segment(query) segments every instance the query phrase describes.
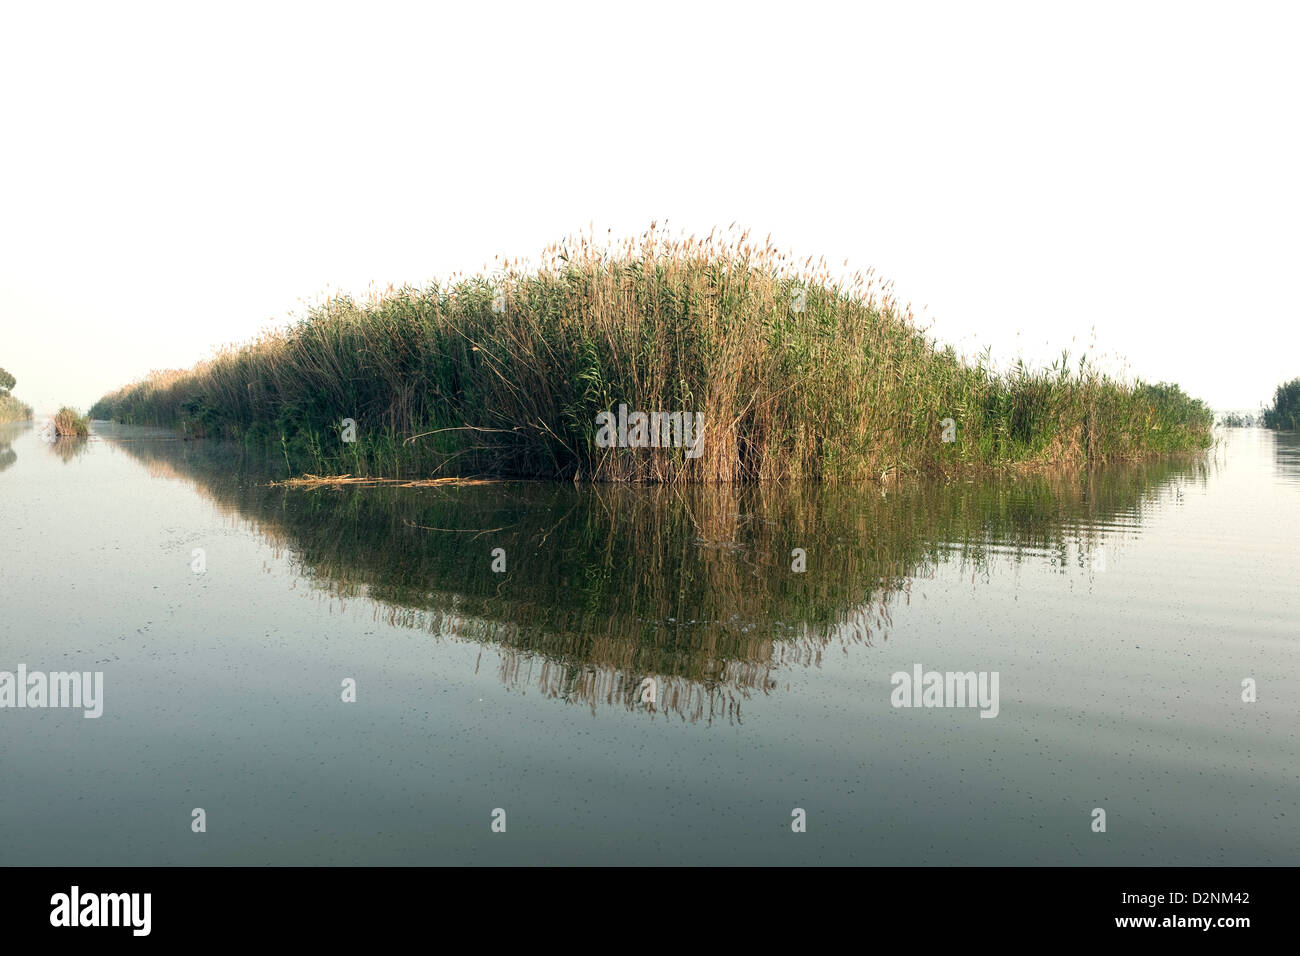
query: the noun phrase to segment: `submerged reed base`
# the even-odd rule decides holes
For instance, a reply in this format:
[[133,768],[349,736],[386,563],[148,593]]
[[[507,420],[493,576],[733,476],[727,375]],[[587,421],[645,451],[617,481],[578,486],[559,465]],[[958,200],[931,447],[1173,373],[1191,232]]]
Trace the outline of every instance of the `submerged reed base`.
[[349,475],[323,476],[308,474],[301,477],[269,482],[267,487],[314,488],[332,486],[376,486],[383,485],[407,488],[480,485],[492,483],[498,479],[464,478],[450,477],[412,480],[395,478],[357,477]]

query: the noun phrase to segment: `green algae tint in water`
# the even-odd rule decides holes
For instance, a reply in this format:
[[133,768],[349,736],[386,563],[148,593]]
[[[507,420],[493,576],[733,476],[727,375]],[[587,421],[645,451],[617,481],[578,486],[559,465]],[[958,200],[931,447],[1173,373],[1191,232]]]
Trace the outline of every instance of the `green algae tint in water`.
[[[678,488],[509,483],[437,488],[270,488],[274,470],[230,447],[98,424],[90,441],[44,442],[30,426],[0,432],[1,670],[103,672],[103,716],[56,708],[0,708],[0,856],[6,864],[854,863],[869,864],[1300,864],[1300,441],[1292,434],[1236,429],[1214,455],[1062,475],[896,488],[805,486]],[[895,674],[922,671],[998,674],[996,718],[974,707],[894,707]],[[206,811],[207,832],[191,832],[193,809]],[[506,833],[492,832],[495,809],[505,810]],[[1093,832],[1095,809],[1106,811],[1106,832]]]

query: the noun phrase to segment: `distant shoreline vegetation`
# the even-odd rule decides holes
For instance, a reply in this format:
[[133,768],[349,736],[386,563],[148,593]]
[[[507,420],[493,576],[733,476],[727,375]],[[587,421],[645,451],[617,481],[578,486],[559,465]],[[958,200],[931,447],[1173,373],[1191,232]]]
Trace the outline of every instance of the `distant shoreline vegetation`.
[[28,421],[34,417],[32,408],[14,397],[10,392],[16,384],[16,378],[5,369],[0,368],[0,423]]
[[1300,427],[1300,378],[1297,378],[1276,387],[1272,406],[1262,406],[1258,414],[1239,412],[1227,412],[1220,416],[1218,423],[1220,427],[1235,428],[1248,428],[1257,427],[1278,430],[1295,430]]
[[[182,429],[188,436],[232,438],[269,449],[293,472],[387,476],[482,475],[595,480],[736,481],[789,478],[875,480],[1023,465],[1082,464],[1206,448],[1211,444],[1212,410],[1174,385],[1117,380],[1065,355],[1048,368],[995,371],[986,354],[970,362],[929,338],[871,274],[836,283],[823,263],[796,263],[770,246],[739,239],[665,239],[651,232],[608,248],[582,238],[550,247],[537,269],[510,264],[498,272],[420,288],[392,288],[363,302],[340,296],[311,308],[289,327],[221,351],[192,369],[154,373],[99,400],[91,417]],[[693,456],[675,442],[647,448],[597,440],[604,414],[622,405],[702,415],[704,435]]]
[[1295,430],[1300,427],[1300,376],[1276,387],[1273,405],[1261,410],[1259,421],[1263,427],[1278,430]]
[[30,421],[33,417],[33,409],[11,395],[0,395],[0,423]]
[[1219,426],[1229,428],[1249,428],[1258,427],[1259,421],[1255,415],[1249,413],[1233,412],[1227,412],[1222,415],[1218,422]]

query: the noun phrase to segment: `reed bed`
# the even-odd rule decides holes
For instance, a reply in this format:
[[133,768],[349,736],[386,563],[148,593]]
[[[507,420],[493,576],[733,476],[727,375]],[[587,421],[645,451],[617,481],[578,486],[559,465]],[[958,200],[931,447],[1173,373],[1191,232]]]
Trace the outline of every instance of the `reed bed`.
[[[1048,368],[992,369],[987,354],[969,361],[931,339],[872,273],[835,280],[824,261],[797,261],[773,246],[739,238],[666,238],[653,230],[613,247],[581,237],[551,246],[536,266],[506,261],[493,273],[388,290],[360,302],[342,295],[312,307],[287,327],[223,350],[191,369],[159,372],[100,399],[91,415],[129,423],[177,427],[187,435],[237,438],[283,457],[288,472],[396,477],[489,475],[568,479],[716,482],[774,479],[873,480],[1030,464],[1084,464],[1209,446],[1213,413],[1174,385],[1118,380],[1066,355]],[[679,448],[601,448],[596,416],[623,403],[631,410],[702,413],[705,430],[698,458]]]
[[60,437],[85,437],[89,435],[89,419],[71,407],[63,406],[53,418],[55,430]]
[[33,409],[13,396],[0,391],[0,423],[31,421],[33,417]]
[[12,395],[12,390],[17,383],[17,379],[4,368],[0,366],[0,423],[7,423],[32,420],[32,409]]

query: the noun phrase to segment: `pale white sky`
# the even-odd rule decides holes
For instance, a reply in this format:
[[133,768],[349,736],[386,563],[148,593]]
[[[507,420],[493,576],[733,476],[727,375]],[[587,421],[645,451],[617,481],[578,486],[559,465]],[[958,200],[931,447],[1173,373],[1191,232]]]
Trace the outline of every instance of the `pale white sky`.
[[1218,407],[1254,407],[1300,371],[1296,270],[1300,257],[1299,7],[1256,3],[902,4],[656,3],[648,4],[259,4],[149,5],[5,4],[0,10],[0,363],[20,379],[16,393],[39,408],[91,401],[152,368],[189,366],[223,342],[243,340],[325,290],[425,280],[490,264],[496,255],[535,257],[549,241],[588,227],[635,235],[654,220],[699,233],[737,221],[784,247],[879,272],[933,322],[933,333],[968,353],[991,343],[996,359],[1039,358],[1092,339],[1148,380],[1171,379]]

